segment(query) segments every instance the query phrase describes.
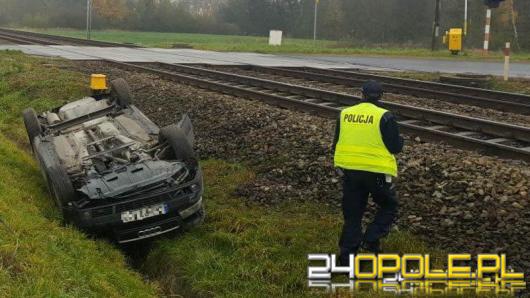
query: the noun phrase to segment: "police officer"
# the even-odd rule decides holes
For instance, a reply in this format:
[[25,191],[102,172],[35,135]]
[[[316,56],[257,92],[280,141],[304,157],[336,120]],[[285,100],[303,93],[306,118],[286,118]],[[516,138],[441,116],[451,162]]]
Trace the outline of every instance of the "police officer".
[[[343,197],[342,206],[344,218],[344,224],[339,243],[340,251],[339,263],[348,264],[349,260],[349,254],[355,254],[361,246],[372,253],[380,253],[380,248],[379,240],[388,234],[392,224],[397,214],[398,202],[392,181],[393,177],[397,177],[397,164],[394,154],[401,152],[403,145],[403,140],[400,136],[397,122],[393,114],[380,106],[379,101],[384,93],[381,84],[376,81],[368,81],[362,86],[363,100],[358,104],[343,110],[337,123],[334,144],[334,164],[343,174]],[[361,224],[370,194],[379,208],[374,220],[367,228],[363,235]]]

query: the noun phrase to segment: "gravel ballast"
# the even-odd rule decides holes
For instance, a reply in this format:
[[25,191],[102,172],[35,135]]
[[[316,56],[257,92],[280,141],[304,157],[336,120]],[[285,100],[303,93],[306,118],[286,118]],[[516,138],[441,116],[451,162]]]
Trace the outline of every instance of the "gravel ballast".
[[[77,64],[80,70],[87,73],[97,72],[109,74],[111,78],[124,77],[134,89],[135,103],[152,119],[161,125],[171,124],[179,120],[182,113],[188,113],[194,123],[198,153],[202,159],[214,158],[245,163],[256,171],[256,178],[238,191],[244,198],[261,204],[274,205],[286,200],[315,202],[319,204],[337,207],[337,220],[342,220],[340,214],[341,182],[333,167],[331,147],[335,121],[297,112],[272,107],[262,103],[219,94],[158,79],[156,76],[123,71],[98,62],[84,62]],[[427,143],[413,136],[407,136],[404,152],[399,155],[400,175],[397,184],[400,201],[400,216],[397,224],[398,228],[412,231],[433,246],[440,247],[450,252],[487,253],[507,253],[509,261],[516,265],[516,269],[530,273],[530,210],[529,206],[530,168],[526,162],[502,160],[442,144]]]

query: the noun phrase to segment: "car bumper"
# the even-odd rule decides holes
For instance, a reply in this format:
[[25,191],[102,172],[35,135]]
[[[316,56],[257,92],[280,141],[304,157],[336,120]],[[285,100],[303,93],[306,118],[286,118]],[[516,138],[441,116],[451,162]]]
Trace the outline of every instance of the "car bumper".
[[181,211],[178,216],[174,216],[145,225],[131,228],[114,229],[113,233],[116,241],[121,244],[137,241],[165,234],[179,229],[183,229],[200,224],[204,218],[202,198],[200,200],[191,206]]
[[[182,228],[188,228],[201,222],[204,215],[202,197],[202,177],[181,187],[160,192],[135,197],[109,204],[103,204],[91,207],[73,205],[65,208],[65,218],[84,231],[109,234],[113,239],[120,243],[127,243],[157,236]],[[122,219],[122,213],[153,206],[162,204],[165,210],[163,214],[127,222]]]

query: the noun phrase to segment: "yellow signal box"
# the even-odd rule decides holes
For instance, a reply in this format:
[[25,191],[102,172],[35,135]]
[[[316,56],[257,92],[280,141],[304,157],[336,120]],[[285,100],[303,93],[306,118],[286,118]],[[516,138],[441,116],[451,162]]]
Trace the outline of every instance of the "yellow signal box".
[[448,35],[448,45],[449,49],[453,55],[457,55],[461,50],[462,52],[463,36],[463,32],[462,28],[451,28]]

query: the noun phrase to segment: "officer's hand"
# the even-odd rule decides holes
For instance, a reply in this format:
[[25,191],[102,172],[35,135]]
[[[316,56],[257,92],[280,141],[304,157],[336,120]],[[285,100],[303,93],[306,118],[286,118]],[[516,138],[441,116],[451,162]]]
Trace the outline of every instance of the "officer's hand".
[[344,175],[344,173],[342,169],[340,168],[336,168],[335,170],[339,177],[343,177]]

